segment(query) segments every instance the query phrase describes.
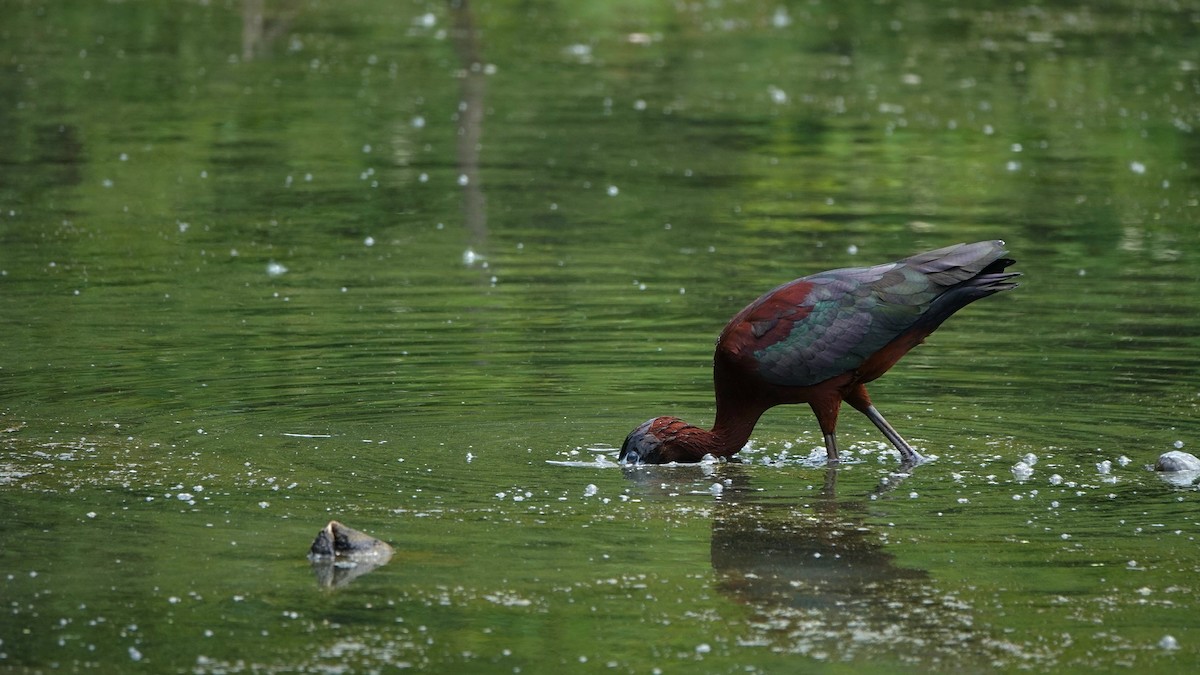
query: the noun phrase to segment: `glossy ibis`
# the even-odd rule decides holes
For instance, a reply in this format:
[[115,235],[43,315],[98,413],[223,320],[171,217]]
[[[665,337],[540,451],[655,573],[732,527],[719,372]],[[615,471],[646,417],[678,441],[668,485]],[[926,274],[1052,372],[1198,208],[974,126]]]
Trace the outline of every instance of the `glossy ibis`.
[[865,385],[881,376],[952,314],[977,299],[1015,287],[1016,273],[1004,270],[1015,261],[1006,257],[1002,240],[953,245],[873,267],[836,269],[797,279],[766,293],[733,317],[719,336],[714,357],[716,420],[711,431],[696,427],[674,417],[657,417],[642,424],[627,436],[620,451],[620,461],[628,463],[696,462],[706,455],[732,456],[748,441],[761,414],[779,404],[809,403],[818,420],[830,463],[838,460],[835,429],[842,400],[867,416],[899,451],[902,464],[913,465],[923,460],[872,405]]

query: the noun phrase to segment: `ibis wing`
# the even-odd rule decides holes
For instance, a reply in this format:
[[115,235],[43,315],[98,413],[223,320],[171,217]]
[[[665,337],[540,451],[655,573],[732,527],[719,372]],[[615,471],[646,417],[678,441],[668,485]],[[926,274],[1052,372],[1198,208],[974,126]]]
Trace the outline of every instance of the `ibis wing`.
[[745,358],[750,357],[760,376],[772,384],[787,386],[809,386],[854,369],[913,324],[936,294],[922,274],[893,263],[873,267],[836,270],[799,279],[769,292],[733,319],[722,337],[721,344]]
[[1004,258],[1003,241],[986,241],[969,244],[959,244],[919,254],[897,262],[870,267],[833,270],[798,279],[767,293],[734,317],[724,331],[717,347],[772,385],[807,387],[860,367],[869,358],[909,329],[918,328],[928,334],[950,315],[973,300],[1014,286],[1010,281],[1016,274],[1002,271],[1013,261]]

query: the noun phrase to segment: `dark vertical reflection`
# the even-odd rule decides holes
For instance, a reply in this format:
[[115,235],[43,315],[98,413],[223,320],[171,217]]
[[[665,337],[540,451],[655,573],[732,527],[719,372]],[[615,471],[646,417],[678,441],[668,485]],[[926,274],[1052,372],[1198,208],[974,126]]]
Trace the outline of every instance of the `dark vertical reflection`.
[[261,49],[263,42],[263,27],[264,23],[263,12],[264,0],[243,0],[242,45],[242,58],[247,61],[252,60]]
[[81,184],[83,179],[83,167],[86,160],[85,146],[80,129],[75,125],[63,123],[59,124],[51,123],[36,127],[37,156],[35,162],[41,167],[45,185],[52,187],[76,186]]
[[279,38],[288,29],[292,16],[292,10],[287,9],[287,3],[282,3],[283,10],[272,19],[267,19],[266,0],[243,0],[242,7],[242,60],[250,61],[263,55],[269,45]]
[[477,27],[475,17],[467,0],[450,0],[449,5],[452,18],[451,38],[461,66],[461,94],[457,116],[458,122],[456,149],[456,163],[464,193],[464,219],[469,235],[469,244],[472,251],[482,250],[487,238],[486,198],[484,193],[480,170],[484,114],[485,77],[481,55],[480,31]]

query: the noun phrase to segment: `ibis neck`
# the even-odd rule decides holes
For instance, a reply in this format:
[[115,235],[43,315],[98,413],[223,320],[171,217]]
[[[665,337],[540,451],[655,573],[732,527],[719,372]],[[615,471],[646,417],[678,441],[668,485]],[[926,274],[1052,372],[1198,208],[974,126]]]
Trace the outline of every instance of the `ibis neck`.
[[753,386],[747,386],[739,375],[737,364],[731,363],[727,355],[719,347],[714,359],[714,388],[716,403],[716,419],[712,431],[714,441],[721,449],[718,455],[729,456],[738,452],[748,441],[758,420],[771,404],[762,402],[760,394]]
[[722,456],[729,456],[738,452],[748,441],[758,420],[765,409],[758,406],[733,402],[718,395],[716,420],[711,432],[715,444],[721,451],[713,453]]

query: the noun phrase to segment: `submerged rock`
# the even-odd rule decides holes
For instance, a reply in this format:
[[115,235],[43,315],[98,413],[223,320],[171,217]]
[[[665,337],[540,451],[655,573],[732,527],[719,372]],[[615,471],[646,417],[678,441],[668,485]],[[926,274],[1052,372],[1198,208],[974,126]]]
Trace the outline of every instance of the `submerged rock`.
[[321,587],[342,586],[388,562],[394,551],[390,545],[367,534],[344,525],[337,521],[330,521],[318,534],[312,544],[308,556]]
[[1158,473],[1160,479],[1167,483],[1176,487],[1190,487],[1200,479],[1200,459],[1189,453],[1173,450],[1162,454],[1151,468]]
[[1175,450],[1161,454],[1154,466],[1155,471],[1171,472],[1188,471],[1200,471],[1200,459],[1189,453]]
[[311,547],[309,555],[310,559],[339,558],[362,562],[385,562],[391,557],[393,550],[391,546],[362,532],[344,525],[337,521],[330,521],[318,534]]

